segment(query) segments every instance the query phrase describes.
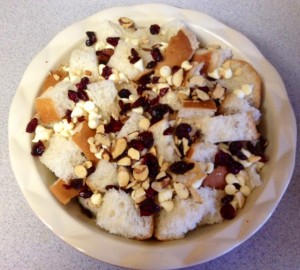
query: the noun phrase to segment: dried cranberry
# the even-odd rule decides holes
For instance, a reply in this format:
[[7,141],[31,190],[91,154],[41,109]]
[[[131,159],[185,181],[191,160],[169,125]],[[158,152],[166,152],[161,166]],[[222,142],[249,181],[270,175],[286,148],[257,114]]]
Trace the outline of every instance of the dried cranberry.
[[176,65],[172,67],[172,74],[176,73],[180,68],[181,70],[181,67]]
[[69,124],[71,121],[71,115],[72,111],[68,109],[66,111],[65,117],[67,120]]
[[85,116],[82,116],[77,118],[78,122],[82,122],[85,121]]
[[139,151],[143,151],[145,148],[145,147],[142,141],[135,139],[131,140],[128,144],[129,148],[131,148],[131,147]]
[[172,172],[176,174],[183,174],[190,170],[192,170],[194,167],[194,163],[189,163],[182,161],[176,161],[178,162],[174,162],[169,168],[171,171]]
[[159,172],[159,164],[157,159],[153,154],[149,153],[147,153],[143,158],[143,164],[148,166],[149,170],[149,177],[154,179],[157,175]]
[[74,189],[78,190],[82,188],[83,186],[83,179],[79,178],[77,179],[73,179],[69,182],[69,186]]
[[87,176],[88,176],[95,172],[96,169],[94,165],[90,166],[92,167],[87,168]]
[[200,89],[200,90],[205,92],[208,93],[209,93],[210,90],[209,87],[205,86],[202,86],[198,88]]
[[90,81],[88,77],[84,76],[83,78],[82,76],[80,83],[84,85],[85,87],[88,83],[89,84]]
[[87,187],[86,187],[79,192],[79,196],[85,198],[90,198],[93,194],[93,192]]
[[127,89],[124,88],[122,89],[118,92],[118,96],[121,98],[127,98],[128,99],[131,94],[131,92]]
[[107,37],[106,42],[111,45],[115,47],[117,46],[120,39],[120,37]]
[[234,198],[234,195],[225,195],[221,200],[221,201],[223,204],[227,204],[231,202]]
[[131,50],[131,56],[128,57],[131,64],[133,64],[137,62],[141,59],[137,51],[133,48]]
[[163,57],[159,49],[160,48],[153,48],[150,53],[154,61],[159,62],[163,60]]
[[43,153],[45,149],[45,146],[42,141],[38,141],[37,143],[33,145],[31,153],[31,155],[36,156],[42,156]]
[[107,66],[105,66],[102,71],[101,76],[102,76],[106,79],[109,79],[110,75],[111,75],[113,74],[112,69],[111,67]]
[[89,98],[86,92],[84,91],[86,90],[78,90],[77,93],[77,95],[80,100],[87,101],[89,100]]
[[115,120],[112,116],[109,123],[105,125],[105,133],[116,132],[120,131],[123,125],[121,121],[119,120]]
[[152,82],[151,75],[154,73],[152,72],[150,73],[145,75],[138,79],[137,83],[140,85],[146,86],[148,84]]
[[155,203],[153,199],[147,198],[139,205],[140,213],[140,215],[143,216],[150,216],[160,211],[160,206]]
[[79,203],[80,208],[82,213],[86,216],[91,219],[94,217],[94,214],[88,209],[83,206]]
[[236,215],[236,211],[234,207],[229,203],[224,204],[221,208],[220,213],[223,218],[227,220],[229,220],[233,219]]
[[149,100],[148,101],[145,97],[141,97],[139,98],[132,104],[132,108],[136,108],[141,107],[145,110],[143,111],[147,111],[150,105]]
[[268,141],[262,136],[254,143],[249,141],[248,143],[247,141],[247,148],[252,154],[258,156],[262,156],[263,158],[265,150],[268,144]]
[[156,198],[154,197],[159,193],[153,189],[152,189],[151,185],[146,191],[146,198],[152,199]]
[[131,111],[131,104],[129,103],[125,103],[121,100],[119,100],[119,105],[121,109],[120,114],[121,115],[125,115],[130,109]]
[[94,44],[97,40],[95,33],[91,31],[87,31],[89,32],[86,32],[87,37],[88,35],[88,40],[86,40],[86,46],[90,46]]
[[153,76],[151,80],[151,83],[155,84],[159,82],[160,77],[157,76]]
[[229,150],[231,153],[231,154],[236,156],[240,159],[243,160],[247,160],[247,158],[243,153],[241,150],[243,148],[244,144],[242,141],[234,141],[236,142],[231,142],[229,145]]
[[171,112],[172,114],[173,110],[166,104],[156,104],[156,105],[151,108],[150,108],[149,112],[152,117],[151,122],[153,124],[159,121],[163,118],[166,113]]
[[157,64],[157,62],[155,61],[149,61],[146,66],[146,69],[150,69],[154,68]]
[[105,190],[107,190],[107,191],[111,189],[119,190],[119,186],[113,185],[107,185],[105,186]]
[[189,124],[185,123],[182,123],[178,125],[175,130],[175,134],[179,139],[186,138],[188,139],[189,138],[189,134],[192,130],[192,128]]
[[38,119],[36,118],[35,118],[31,119],[31,121],[27,124],[26,128],[26,132],[29,133],[33,133],[35,130],[38,124]]
[[242,186],[238,183],[233,183],[233,184],[238,191],[241,187]]
[[152,35],[156,35],[159,34],[160,30],[160,26],[158,24],[154,24],[150,26],[150,32]]
[[240,163],[234,160],[230,154],[223,152],[225,151],[219,150],[215,156],[215,166],[225,166],[228,170],[230,173],[237,174],[242,170],[244,169],[244,166]]
[[168,127],[170,128],[165,129],[163,133],[163,135],[172,135],[173,133],[173,127]]
[[160,91],[159,96],[162,97],[166,95],[169,90],[169,87],[164,87],[166,88],[161,88]]
[[144,91],[145,91],[150,89],[145,85],[138,85],[137,90],[138,95],[142,96],[140,95],[142,95]]
[[74,102],[76,103],[80,100],[79,99],[77,92],[72,90],[68,90],[68,98]]
[[149,101],[151,107],[152,106],[153,106],[159,103],[159,101],[160,97],[158,96],[156,96],[156,97]]
[[146,149],[147,147],[148,149],[152,147],[154,143],[154,140],[152,132],[148,131],[145,131],[143,132],[138,135],[138,139],[142,142]]

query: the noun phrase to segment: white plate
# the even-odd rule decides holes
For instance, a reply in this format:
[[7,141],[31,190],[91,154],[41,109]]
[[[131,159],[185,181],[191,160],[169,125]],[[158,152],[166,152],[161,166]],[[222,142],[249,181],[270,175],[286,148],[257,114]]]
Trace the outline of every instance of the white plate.
[[[57,35],[34,59],[28,67],[22,79],[11,106],[9,121],[9,145],[12,167],[19,185],[30,206],[39,218],[56,234],[69,244],[90,256],[112,264],[130,268],[151,269],[170,269],[194,265],[211,260],[229,251],[243,242],[251,236],[266,222],[277,206],[289,183],[294,167],[296,143],[296,122],[282,80],[276,71],[252,43],[244,36],[212,18],[199,12],[181,9],[165,5],[155,4],[119,7],[102,11],[69,27]],[[240,211],[235,219],[221,224],[205,227],[191,233],[181,240],[166,242],[149,241],[141,242],[111,235],[101,230],[81,214],[77,206],[71,204],[65,207],[59,204],[49,191],[48,187],[54,177],[39,162],[30,155],[31,147],[30,137],[25,131],[26,125],[33,115],[34,109],[34,100],[47,73],[60,64],[63,60],[80,41],[84,40],[86,31],[96,29],[98,24],[105,18],[114,21],[123,16],[130,17],[140,26],[156,23],[161,24],[169,20],[178,19],[182,20],[199,36],[200,40],[209,43],[218,43],[233,50],[235,57],[243,59],[251,63],[262,77],[265,89],[263,105],[264,120],[263,125],[263,132],[271,143],[266,152],[270,159],[262,173],[264,184],[251,194],[244,209]]]

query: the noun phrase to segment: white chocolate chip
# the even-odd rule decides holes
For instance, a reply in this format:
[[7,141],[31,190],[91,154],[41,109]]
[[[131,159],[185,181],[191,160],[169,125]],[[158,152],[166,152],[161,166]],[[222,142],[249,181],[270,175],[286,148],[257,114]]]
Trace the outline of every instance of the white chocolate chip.
[[142,58],[140,59],[135,63],[133,65],[135,68],[142,72],[143,70],[144,72],[144,66]]
[[78,166],[75,166],[74,171],[75,175],[79,178],[85,178],[87,175],[87,170],[84,166],[80,165],[76,165]]
[[193,66],[194,65],[191,65],[189,61],[185,60],[187,61],[183,61],[181,65],[181,69],[182,68],[186,71],[190,70]]
[[244,93],[241,89],[235,89],[233,92],[236,96],[240,98],[244,98],[245,94]]
[[214,70],[210,73],[208,73],[208,76],[214,79],[220,79],[219,69],[218,68]]
[[230,195],[234,195],[237,191],[236,187],[232,184],[229,184],[225,186],[225,190],[226,194]]
[[246,95],[250,95],[251,94],[253,89],[253,85],[245,84],[244,83],[241,87],[241,89],[244,93]]
[[74,117],[80,117],[84,115],[84,112],[82,108],[77,106],[73,109],[73,110],[71,114],[72,119]]
[[139,113],[139,114],[143,114],[144,110],[143,111],[143,107],[139,106],[141,107],[134,108],[133,107],[132,112]]
[[241,193],[243,192],[238,191],[235,195],[237,201],[237,205],[239,208],[243,208],[243,207],[245,203],[245,198],[243,194]]
[[87,110],[85,111],[90,112],[94,110],[95,109],[95,105],[92,101],[88,101],[84,103],[84,110]]
[[230,173],[228,173],[225,178],[225,180],[228,185],[236,183],[238,183],[238,181],[234,174]]
[[162,66],[160,69],[160,76],[166,78],[170,76],[172,72],[172,71],[171,67],[167,66]]
[[91,197],[91,201],[93,205],[96,205],[94,206],[99,207],[102,201],[102,195],[99,193],[94,193]]

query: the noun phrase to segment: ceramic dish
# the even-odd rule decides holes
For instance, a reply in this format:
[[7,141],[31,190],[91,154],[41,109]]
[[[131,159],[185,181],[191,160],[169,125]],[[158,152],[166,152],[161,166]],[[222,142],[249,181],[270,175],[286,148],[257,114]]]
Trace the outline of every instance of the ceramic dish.
[[[19,185],[30,206],[39,218],[56,234],[69,244],[88,255],[100,260],[116,265],[130,268],[149,269],[171,269],[189,266],[206,262],[224,254],[242,243],[256,232],[267,220],[276,208],[288,185],[294,168],[296,141],[296,122],[283,82],[276,71],[252,43],[244,36],[212,18],[202,13],[158,4],[138,5],[140,6],[118,7],[102,11],[82,21],[78,22],[59,33],[34,59],[28,67],[21,81],[11,106],[9,121],[9,145],[12,167]],[[266,165],[262,173],[263,185],[255,190],[248,199],[245,206],[233,221],[226,221],[221,224],[204,227],[188,234],[184,239],[166,242],[128,240],[103,231],[81,214],[78,206],[72,203],[64,207],[53,197],[48,188],[55,178],[39,161],[30,155],[31,147],[31,138],[25,131],[26,124],[32,116],[34,109],[34,100],[44,79],[49,71],[62,63],[79,42],[85,39],[85,31],[94,31],[102,19],[108,19],[116,22],[118,18],[123,16],[130,17],[140,26],[156,23],[161,24],[176,18],[181,20],[196,33],[203,43],[217,43],[224,47],[228,47],[232,49],[235,58],[244,59],[253,65],[261,76],[263,80],[265,90],[262,108],[263,113],[262,132],[268,139],[270,144],[266,153],[270,160]]]

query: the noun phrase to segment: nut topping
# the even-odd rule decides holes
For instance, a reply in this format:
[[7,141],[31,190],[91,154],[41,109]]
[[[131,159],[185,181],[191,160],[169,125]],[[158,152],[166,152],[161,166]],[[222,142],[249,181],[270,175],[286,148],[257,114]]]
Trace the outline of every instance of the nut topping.
[[144,165],[140,165],[136,167],[133,170],[133,176],[136,180],[141,181],[142,181],[146,180],[149,174],[149,171],[148,166]]
[[121,17],[120,19],[119,17],[119,23],[122,27],[127,29],[130,28],[134,28],[134,22],[129,18],[125,17]]
[[174,183],[174,187],[175,191],[179,197],[179,198],[183,199],[187,199],[189,196],[189,192],[187,188],[181,183]]
[[127,142],[125,138],[119,138],[121,139],[117,139],[114,146],[113,145],[111,153],[113,158],[114,159],[121,155],[125,150],[127,146]]
[[87,169],[82,165],[77,165],[76,167],[75,165],[74,172],[78,178],[85,178],[87,175]]
[[124,167],[119,167],[118,174],[117,174],[119,186],[122,187],[126,187],[128,185],[130,178],[130,176],[128,170]]

